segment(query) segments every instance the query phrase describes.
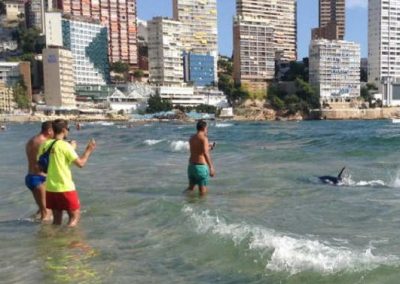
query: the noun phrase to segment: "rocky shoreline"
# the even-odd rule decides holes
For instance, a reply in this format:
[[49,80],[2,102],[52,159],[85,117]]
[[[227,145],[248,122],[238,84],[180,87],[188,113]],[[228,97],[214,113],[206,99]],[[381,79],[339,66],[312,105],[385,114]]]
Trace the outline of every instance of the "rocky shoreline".
[[[234,111],[234,117],[228,120],[241,121],[290,121],[313,120],[375,120],[400,118],[400,107],[391,107],[364,109],[350,108],[352,109],[330,109],[314,110],[307,116],[303,116],[299,113],[292,115],[283,115],[270,108],[266,107],[263,104],[259,103],[236,108]],[[192,122],[195,121],[178,110],[175,115],[162,117],[154,116],[156,117],[134,120],[131,116],[125,115],[54,115],[50,116],[44,115],[31,115],[27,114],[13,115],[0,115],[0,123],[13,122],[21,123],[28,122],[39,122],[61,118],[76,122],[94,122],[98,121],[115,122],[121,122],[152,121],[156,122],[161,121],[173,121]],[[227,120],[222,118],[220,120]]]

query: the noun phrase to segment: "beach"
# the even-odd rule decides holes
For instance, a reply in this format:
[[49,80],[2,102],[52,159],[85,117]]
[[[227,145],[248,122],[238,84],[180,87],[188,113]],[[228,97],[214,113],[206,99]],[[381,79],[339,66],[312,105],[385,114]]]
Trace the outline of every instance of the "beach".
[[[397,150],[400,146],[400,126],[384,120],[375,121],[224,122],[210,121],[209,138],[218,145],[212,153],[217,175],[210,182],[207,198],[187,197],[181,194],[187,185],[188,137],[196,131],[193,123],[171,122],[161,123],[153,122],[130,125],[123,122],[85,122],[81,131],[72,130],[69,137],[78,141],[78,152],[82,152],[88,140],[95,137],[98,146],[87,166],[81,170],[74,169],[73,173],[82,204],[82,220],[76,229],[60,228],[34,222],[30,217],[36,209],[31,193],[24,185],[26,170],[24,146],[27,139],[38,132],[40,123],[8,123],[6,131],[0,132],[0,171],[1,175],[0,192],[0,276],[3,283],[340,283],[397,283],[400,276],[400,250],[398,235],[400,204],[400,176]],[[340,186],[322,184],[317,177],[323,175],[335,175],[346,165],[346,177]]]

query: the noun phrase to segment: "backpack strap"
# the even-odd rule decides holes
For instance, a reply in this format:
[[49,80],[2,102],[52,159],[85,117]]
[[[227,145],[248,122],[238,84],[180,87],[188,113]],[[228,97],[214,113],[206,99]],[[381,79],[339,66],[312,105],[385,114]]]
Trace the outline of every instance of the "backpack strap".
[[45,153],[49,154],[51,150],[54,145],[54,144],[59,140],[55,139],[50,146],[45,152]]

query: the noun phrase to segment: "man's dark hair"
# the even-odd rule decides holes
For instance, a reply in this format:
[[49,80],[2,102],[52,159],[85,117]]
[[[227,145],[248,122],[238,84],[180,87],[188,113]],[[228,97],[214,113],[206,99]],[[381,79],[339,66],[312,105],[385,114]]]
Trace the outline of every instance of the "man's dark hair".
[[205,130],[205,129],[207,126],[207,122],[203,120],[199,120],[197,123],[197,127],[196,125],[197,131],[201,131]]
[[46,121],[42,123],[41,128],[41,133],[45,133],[50,129],[53,127],[53,121]]
[[56,119],[53,123],[53,130],[55,135],[62,133],[63,129],[69,128],[68,127],[68,122],[66,120],[62,119]]

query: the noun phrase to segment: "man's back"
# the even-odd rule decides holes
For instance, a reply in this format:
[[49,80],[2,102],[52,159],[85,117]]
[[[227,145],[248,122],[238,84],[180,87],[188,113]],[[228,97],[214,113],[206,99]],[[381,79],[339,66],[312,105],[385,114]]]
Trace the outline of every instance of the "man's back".
[[191,137],[189,141],[191,154],[190,157],[190,161],[191,163],[200,164],[207,164],[205,156],[206,152],[205,153],[206,149],[205,145],[208,145],[208,140],[206,136],[202,133],[197,133]]
[[37,163],[37,159],[38,153],[40,146],[48,139],[41,134],[38,134],[30,139],[27,143],[26,146],[26,152],[28,163],[28,173],[33,174],[43,174],[39,167]]

